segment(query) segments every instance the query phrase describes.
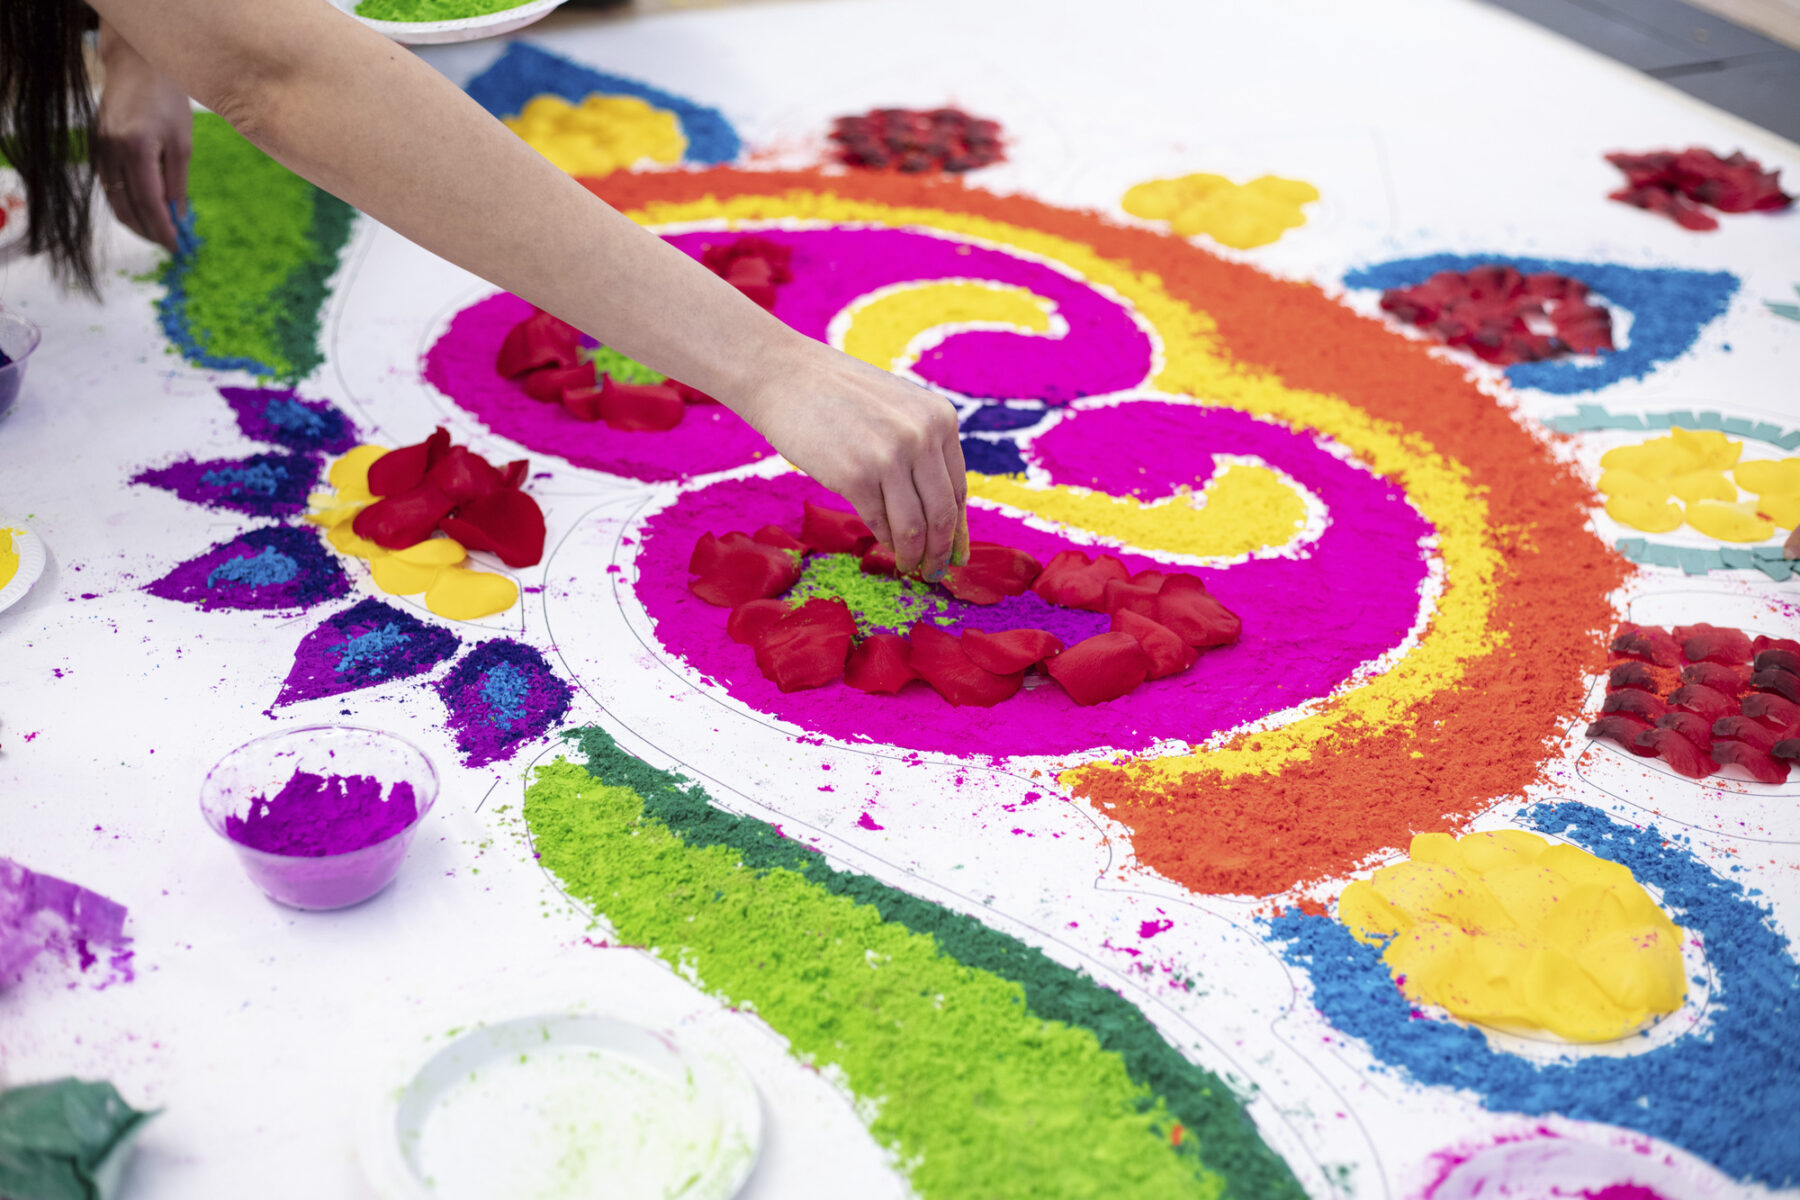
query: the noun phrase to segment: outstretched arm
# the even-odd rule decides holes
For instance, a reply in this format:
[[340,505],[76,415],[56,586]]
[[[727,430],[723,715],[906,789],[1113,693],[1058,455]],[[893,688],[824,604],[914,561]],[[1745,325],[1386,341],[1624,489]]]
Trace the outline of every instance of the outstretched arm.
[[322,0],[91,0],[101,17],[136,51],[282,164],[433,252],[567,320],[629,356],[719,398],[762,433],[789,461],[850,501],[880,539],[893,547],[900,566],[936,575],[947,563],[960,530],[965,487],[954,411],[942,398],[795,333],[700,265],[605,204],[538,154],[429,66]]

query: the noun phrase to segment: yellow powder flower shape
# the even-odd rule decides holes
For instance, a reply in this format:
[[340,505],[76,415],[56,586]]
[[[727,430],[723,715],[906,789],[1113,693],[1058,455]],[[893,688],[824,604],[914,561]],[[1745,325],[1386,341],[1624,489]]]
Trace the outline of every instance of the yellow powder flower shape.
[[369,467],[389,451],[384,447],[360,444],[332,463],[327,476],[334,492],[314,494],[308,520],[327,529],[327,540],[339,551],[367,561],[375,584],[386,593],[400,595],[423,593],[426,607],[435,614],[457,620],[473,620],[508,610],[518,599],[518,585],[503,575],[466,568],[466,551],[458,541],[438,535],[402,549],[388,550],[356,534],[352,524],[357,513],[376,499],[368,489]]
[[1682,933],[1624,866],[1521,830],[1453,836],[1439,833],[1418,834],[1412,841],[1409,859],[1377,870],[1371,879],[1349,884],[1339,901],[1338,918],[1364,943],[1385,946],[1383,957],[1409,999],[1440,1006],[1459,1018],[1501,1028],[1541,1028],[1572,1042],[1606,1042],[1633,1033],[1653,1016],[1674,1012],[1684,1001],[1687,981],[1682,959]]
[[[1685,525],[1723,542],[1752,543],[1769,539],[1777,527],[1789,529],[1800,523],[1800,459],[1740,461],[1744,443],[1717,431],[1694,431],[1675,426],[1668,435],[1612,449],[1600,458],[1603,473],[1596,486],[1607,498],[1605,510],[1615,521],[1647,532],[1668,533]],[[1740,488],[1756,499],[1742,500]]]
[[1304,225],[1306,218],[1302,205],[1320,200],[1320,192],[1307,182],[1266,175],[1239,186],[1220,174],[1195,173],[1177,178],[1144,182],[1128,189],[1121,202],[1125,211],[1142,219],[1168,221],[1173,231],[1184,238],[1205,234],[1226,247],[1246,249],[1276,242],[1286,230]]
[[564,172],[581,177],[601,177],[646,161],[667,164],[680,161],[688,146],[676,114],[633,96],[611,96],[597,93],[588,96],[577,106],[554,94],[539,95],[527,103],[518,116],[505,118],[506,125]]

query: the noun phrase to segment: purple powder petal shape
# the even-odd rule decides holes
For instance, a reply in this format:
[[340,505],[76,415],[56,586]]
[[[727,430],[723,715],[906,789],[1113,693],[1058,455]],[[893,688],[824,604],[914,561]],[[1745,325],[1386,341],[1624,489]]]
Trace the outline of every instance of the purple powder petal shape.
[[131,939],[124,935],[125,906],[71,882],[33,871],[8,858],[0,857],[0,989],[18,981],[32,962],[45,953],[56,955],[101,986],[133,980]]
[[510,757],[520,746],[543,735],[567,714],[574,690],[555,674],[540,652],[512,639],[496,639],[484,642],[467,654],[436,687],[448,710],[448,722],[466,766],[475,767]]
[[281,446],[297,452],[334,455],[343,453],[359,442],[359,431],[346,415],[327,401],[302,399],[291,389],[220,387],[219,392],[233,410],[242,433],[250,439]]
[[292,517],[305,511],[321,470],[319,460],[307,454],[262,453],[239,459],[196,460],[184,459],[169,466],[143,471],[130,482],[162,488],[191,503],[263,517]]
[[429,623],[412,614],[372,596],[328,618],[304,637],[295,652],[295,660],[276,700],[277,707],[302,701],[332,696],[427,672],[455,654],[461,641],[452,631]]
[[342,597],[349,592],[349,582],[337,560],[323,548],[317,535],[307,530],[281,526],[258,528],[216,546],[180,565],[144,589],[159,598],[189,603],[206,610],[229,608],[254,610],[304,609]]

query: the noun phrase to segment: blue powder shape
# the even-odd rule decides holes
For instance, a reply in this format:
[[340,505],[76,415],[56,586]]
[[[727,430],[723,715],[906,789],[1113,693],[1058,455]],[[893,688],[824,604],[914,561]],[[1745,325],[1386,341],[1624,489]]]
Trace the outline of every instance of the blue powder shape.
[[501,662],[487,672],[482,682],[481,695],[490,708],[490,718],[497,727],[509,731],[525,718],[525,704],[530,695],[530,682],[511,662]]
[[359,441],[357,428],[342,412],[326,401],[301,399],[290,389],[251,388],[226,386],[218,389],[221,396],[232,408],[241,432],[248,438],[276,444],[301,453],[341,454]]
[[995,403],[981,405],[962,418],[960,425],[964,432],[1001,432],[1022,429],[1036,424],[1044,419],[1048,406],[1041,404],[1018,406]]
[[265,461],[258,461],[246,466],[222,467],[202,473],[201,482],[208,486],[222,489],[233,494],[244,492],[265,497],[273,496],[289,476],[288,471],[281,465]]
[[401,631],[397,623],[390,621],[382,626],[353,636],[334,648],[338,660],[334,670],[339,673],[348,673],[361,678],[376,679],[384,677],[389,671],[395,652],[401,649],[412,640],[409,634]]
[[330,427],[324,415],[309,408],[290,396],[277,396],[268,400],[263,411],[264,420],[276,429],[309,440],[316,440],[330,433]]
[[1705,326],[1724,313],[1740,284],[1730,272],[1705,272],[1674,268],[1635,268],[1610,264],[1499,255],[1476,256],[1440,254],[1391,261],[1350,271],[1342,281],[1348,288],[1384,290],[1414,286],[1442,271],[1466,272],[1481,265],[1506,265],[1528,274],[1550,272],[1581,280],[1605,302],[1630,311],[1632,319],[1626,348],[1602,355],[1592,364],[1553,360],[1510,365],[1504,372],[1513,385],[1563,395],[1597,390],[1620,381],[1643,378],[1661,364],[1688,352]]
[[256,555],[229,559],[213,568],[206,577],[207,587],[218,587],[222,582],[255,588],[288,583],[299,574],[300,568],[297,560],[266,544]]
[[683,161],[709,165],[731,162],[741,153],[741,141],[733,128],[721,112],[630,78],[598,71],[522,42],[512,42],[492,65],[468,82],[466,92],[496,117],[515,116],[535,96],[548,93],[577,104],[593,93],[634,96],[675,113],[689,144]]
[[[323,548],[320,537],[310,530],[278,525],[253,529],[185,561],[143,589],[159,598],[194,604],[204,609],[231,608],[258,610],[305,608],[341,597],[349,591],[349,582],[334,556]],[[269,550],[295,564],[296,572],[282,581],[237,580],[234,575],[252,568],[232,565],[240,560],[260,558],[272,562]]]
[[1010,440],[990,440],[972,437],[962,437],[961,443],[966,469],[987,474],[1012,474],[1023,473],[1026,469],[1026,464],[1018,446]]
[[1567,836],[1599,857],[1626,865],[1640,882],[1659,887],[1678,924],[1701,936],[1716,980],[1708,1008],[1710,1027],[1634,1057],[1587,1057],[1545,1066],[1492,1050],[1481,1031],[1449,1021],[1416,1018],[1375,948],[1359,942],[1336,920],[1289,911],[1270,924],[1286,960],[1311,974],[1313,1001],[1333,1026],[1366,1043],[1375,1056],[1426,1085],[1466,1089],[1479,1095],[1490,1109],[1616,1124],[1669,1141],[1738,1177],[1778,1188],[1800,1182],[1800,1139],[1793,1135],[1794,1114],[1800,1111],[1800,1041],[1795,1038],[1795,1019],[1800,1013],[1800,971],[1768,908],[1754,902],[1742,886],[1717,874],[1653,825],[1640,830],[1613,821],[1596,808],[1571,801],[1534,806],[1523,822],[1545,833]]

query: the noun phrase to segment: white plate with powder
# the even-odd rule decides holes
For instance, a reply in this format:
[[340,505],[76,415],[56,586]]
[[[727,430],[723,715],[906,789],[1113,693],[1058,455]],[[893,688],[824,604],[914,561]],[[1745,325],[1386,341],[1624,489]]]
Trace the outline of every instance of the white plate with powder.
[[416,22],[380,20],[360,16],[355,12],[360,0],[332,0],[333,4],[396,42],[421,45],[463,42],[510,33],[538,21],[566,0],[533,0],[492,13],[450,20]]
[[23,598],[43,572],[47,557],[43,543],[29,530],[0,521],[0,612],[4,611]]
[[762,1117],[757,1091],[739,1064],[725,1056],[694,1053],[667,1036],[614,1017],[559,1013],[478,1026],[439,1046],[404,1086],[383,1096],[365,1130],[362,1158],[371,1182],[386,1200],[557,1200],[730,1200],[748,1178],[760,1150]]

